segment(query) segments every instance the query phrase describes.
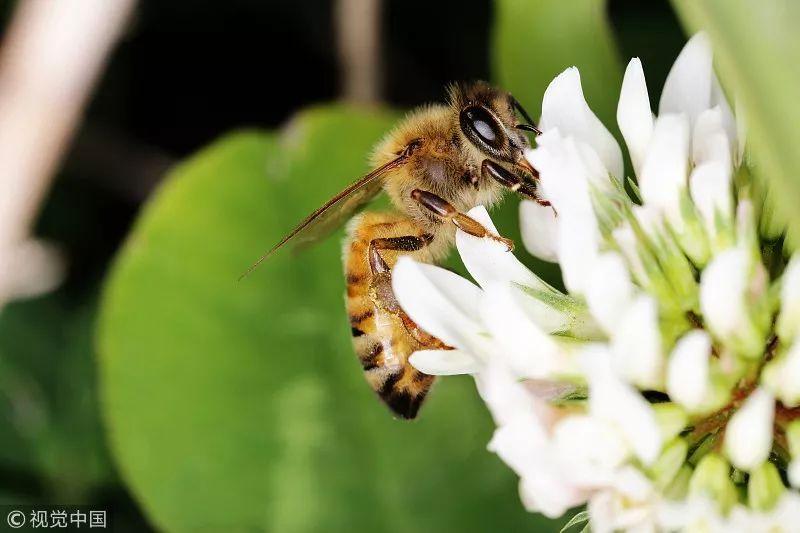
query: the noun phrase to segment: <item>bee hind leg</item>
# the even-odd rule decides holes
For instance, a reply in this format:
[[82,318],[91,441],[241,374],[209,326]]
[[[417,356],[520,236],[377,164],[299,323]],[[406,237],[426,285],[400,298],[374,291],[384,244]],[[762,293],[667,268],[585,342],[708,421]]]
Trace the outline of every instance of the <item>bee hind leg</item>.
[[369,262],[372,274],[372,279],[370,290],[373,300],[385,310],[399,317],[408,332],[419,344],[432,349],[452,349],[438,339],[422,330],[402,309],[395,298],[391,285],[391,275],[390,268],[380,253],[381,250],[390,250],[411,252],[419,250],[425,246],[433,239],[433,235],[425,233],[419,236],[405,236],[374,239],[370,241],[369,250]]
[[458,211],[453,205],[437,195],[428,191],[418,189],[414,189],[411,193],[411,197],[421,205],[430,211],[446,220],[450,220],[461,230],[471,235],[482,238],[488,238],[503,243],[508,249],[508,251],[512,251],[514,247],[514,241],[492,233],[479,222],[467,215]]

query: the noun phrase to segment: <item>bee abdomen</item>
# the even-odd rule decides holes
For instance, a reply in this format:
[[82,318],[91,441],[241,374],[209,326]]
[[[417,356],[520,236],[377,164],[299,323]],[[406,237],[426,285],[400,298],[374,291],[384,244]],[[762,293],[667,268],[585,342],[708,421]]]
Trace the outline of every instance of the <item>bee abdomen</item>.
[[[409,221],[397,215],[387,215],[368,213],[353,220],[350,230],[350,240],[346,246],[344,256],[347,287],[347,310],[349,315],[353,345],[368,383],[385,404],[397,415],[406,419],[414,419],[435,378],[424,374],[412,367],[408,360],[414,351],[425,348],[408,330],[396,305],[386,305],[381,299],[380,291],[371,290],[372,275],[367,254],[370,240],[383,237],[409,235],[415,228],[408,227]],[[393,266],[394,257],[387,261]]]
[[417,413],[429,390],[435,378],[422,373],[408,366],[401,370],[388,376],[377,392],[383,401],[397,414],[406,419],[412,419],[416,417]]

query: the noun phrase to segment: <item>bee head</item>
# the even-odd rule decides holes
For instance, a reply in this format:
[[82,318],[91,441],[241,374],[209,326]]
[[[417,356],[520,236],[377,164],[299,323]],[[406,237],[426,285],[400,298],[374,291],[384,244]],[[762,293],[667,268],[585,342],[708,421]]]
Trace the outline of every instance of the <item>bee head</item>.
[[517,165],[528,168],[529,166],[524,158],[524,150],[530,146],[525,131],[540,133],[528,114],[511,94],[492,86],[485,82],[479,81],[466,84],[454,84],[449,87],[450,104],[458,114],[459,128],[465,139],[486,156],[492,159]]

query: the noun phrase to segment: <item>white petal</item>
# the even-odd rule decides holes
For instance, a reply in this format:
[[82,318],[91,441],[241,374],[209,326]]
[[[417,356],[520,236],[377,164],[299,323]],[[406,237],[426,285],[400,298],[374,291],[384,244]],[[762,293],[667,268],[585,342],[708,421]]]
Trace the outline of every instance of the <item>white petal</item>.
[[623,81],[617,111],[617,121],[628,148],[635,172],[639,175],[652,134],[654,125],[647,87],[640,59],[635,57],[629,63],[626,69]]
[[591,488],[608,484],[611,480],[614,472],[628,456],[629,451],[627,446],[613,427],[596,418],[585,415],[575,415],[566,418],[556,426],[553,438],[555,449],[567,477],[572,483],[584,488]]
[[676,344],[670,357],[668,365],[667,391],[671,399],[691,411],[695,411],[701,407],[709,392],[709,360],[711,353],[711,340],[707,333],[701,330],[693,330],[681,337]]
[[658,314],[656,301],[648,295],[640,295],[633,302],[622,317],[618,328],[613,332],[611,342],[613,365],[618,374],[628,381],[643,389],[649,389],[660,390],[663,386],[663,368],[664,364],[661,343],[661,337],[658,325]]
[[661,239],[666,231],[664,224],[664,218],[660,210],[655,206],[647,204],[648,205],[633,205],[632,210],[637,221],[646,234],[651,238],[655,240]]
[[740,132],[740,125],[737,121],[726,98],[716,75],[712,73],[712,81],[710,106],[719,108],[722,114],[722,123],[726,132],[726,136],[730,144],[731,152],[737,165],[741,161],[740,142],[740,134],[742,143],[744,139],[743,132]]
[[762,388],[758,388],[747,398],[742,406],[731,418],[726,429],[724,445],[725,451],[732,464],[742,470],[749,471],[761,465],[768,458],[772,445],[774,413],[774,399],[772,395]]
[[397,262],[392,272],[392,285],[395,296],[403,309],[422,329],[438,338],[448,345],[470,351],[482,352],[487,341],[480,336],[479,311],[481,296],[480,289],[465,279],[442,268],[416,262],[408,257],[401,257]]
[[545,261],[557,262],[557,247],[558,219],[553,208],[548,206],[543,206],[533,201],[525,200],[520,203],[520,219],[522,239],[525,247],[531,254]]
[[538,148],[531,152],[530,159],[540,173],[540,182],[546,197],[552,202],[558,213],[557,255],[561,265],[564,281],[571,293],[582,294],[589,280],[589,274],[600,243],[600,234],[596,220],[589,190],[589,172],[575,140],[571,138],[563,138],[558,130],[551,130],[540,136],[537,141]]
[[[469,273],[482,287],[494,281],[514,282],[522,285],[539,289],[550,288],[545,283],[519,261],[503,244],[488,238],[481,238],[470,235],[457,229],[456,238],[456,245],[462,260]],[[497,234],[497,230],[485,208],[477,205],[466,214],[482,224],[490,231]]]
[[636,281],[641,285],[646,286],[648,279],[646,271],[639,255],[638,246],[638,240],[632,228],[627,221],[620,226],[616,228],[612,231],[612,236],[615,242],[619,247],[627,263],[629,270]]
[[791,485],[796,488],[800,488],[800,458],[795,458],[790,461],[787,470],[787,474]]
[[692,124],[702,111],[709,108],[712,88],[712,54],[710,42],[706,34],[698,33],[687,42],[670,70],[664,85],[659,106],[659,115],[670,113],[685,113]]
[[777,359],[770,362],[767,366],[762,374],[762,380],[769,388],[782,402],[787,407],[792,408],[800,405],[800,340],[796,339],[786,353]]
[[701,281],[700,302],[702,313],[712,331],[720,337],[729,336],[744,327],[748,319],[743,297],[746,287],[749,260],[746,252],[739,248],[719,253],[703,272]]
[[690,177],[690,196],[700,212],[709,235],[713,236],[717,234],[717,227],[716,220],[718,214],[723,221],[733,221],[732,177],[730,168],[717,161],[710,161],[695,167]]
[[640,189],[644,202],[660,209],[679,232],[683,227],[680,205],[680,193],[687,187],[689,142],[689,127],[685,116],[681,115],[664,114],[658,117],[648,151],[641,170]]
[[[517,377],[534,378],[549,378],[555,374],[568,372],[566,356],[552,338],[531,318],[531,314],[522,305],[522,300],[532,300],[516,288],[507,284],[496,283],[487,286],[483,306],[481,312],[483,320],[494,340],[500,348],[499,357],[503,358]],[[565,328],[562,315],[560,328]],[[557,322],[550,327],[559,328]]]
[[781,287],[781,309],[777,321],[777,330],[779,337],[783,340],[788,340],[794,338],[800,328],[800,254],[796,253],[792,257],[782,276]]
[[533,395],[510,371],[499,358],[490,358],[481,372],[475,375],[475,379],[477,390],[489,409],[497,425],[501,426],[509,424],[521,418],[528,425],[536,425],[529,431],[536,431],[539,436],[537,442],[546,443],[546,427],[550,422],[552,408],[542,400]]
[[593,217],[569,216],[566,215],[560,218],[559,227],[558,254],[564,283],[571,294],[584,294],[588,288],[598,253],[599,245],[599,233],[596,227],[596,222]]
[[692,135],[692,158],[696,165],[712,161],[716,161],[728,168],[732,167],[732,161],[731,143],[723,123],[723,114],[719,106],[704,111],[699,115],[694,125]]
[[625,311],[629,306],[633,296],[634,288],[624,261],[618,253],[608,252],[600,255],[595,263],[586,295],[587,303],[592,314],[608,334],[616,330]]
[[526,476],[521,479],[519,486],[520,498],[526,510],[530,512],[539,512],[550,518],[559,518],[569,509],[585,502],[586,494],[573,487],[565,484],[559,472],[553,472],[549,470],[541,470],[534,475]]
[[540,183],[542,193],[555,207],[560,217],[574,213],[587,216],[593,213],[592,203],[589,184],[589,173],[580,150],[577,145],[578,141],[571,137],[564,137],[557,128],[544,133],[537,138],[537,148],[529,153],[528,158],[533,165],[540,172]]
[[475,357],[465,352],[458,350],[420,350],[413,353],[409,359],[410,364],[423,373],[431,375],[448,375],[473,374],[482,369],[483,365],[481,361]]
[[729,249],[717,254],[701,275],[700,294],[700,307],[708,328],[717,339],[739,353],[749,357],[758,356],[763,350],[765,332],[759,329],[750,315],[750,302],[761,297],[764,290],[764,280],[767,276],[761,263],[751,264],[752,256],[742,247]]
[[621,381],[612,370],[608,350],[600,345],[590,345],[585,348],[582,359],[589,383],[589,402],[590,414],[617,426],[635,455],[645,464],[651,464],[657,457],[662,445],[661,433],[651,406],[634,388]]
[[622,155],[619,147],[611,134],[594,114],[586,103],[581,86],[578,68],[572,67],[565,70],[550,83],[543,97],[540,127],[545,131],[557,127],[564,136],[571,136],[590,145],[599,156],[605,167],[611,174],[619,179],[623,179],[623,164]]

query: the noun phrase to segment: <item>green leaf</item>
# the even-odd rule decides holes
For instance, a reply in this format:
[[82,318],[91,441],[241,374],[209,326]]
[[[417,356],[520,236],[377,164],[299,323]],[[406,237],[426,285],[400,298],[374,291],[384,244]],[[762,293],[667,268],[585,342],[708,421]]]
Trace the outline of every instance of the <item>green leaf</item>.
[[788,1],[765,2],[758,0],[673,0],[673,4],[684,24],[691,33],[704,29],[711,38],[716,62],[723,85],[743,104],[750,157],[756,177],[777,188],[776,200],[779,210],[789,218],[794,229],[800,229],[800,212],[796,209],[800,196],[800,131],[797,126],[800,122],[800,111],[796,96],[800,88],[800,39],[796,30],[800,22],[800,3]]
[[547,86],[554,77],[570,66],[577,66],[580,70],[583,89],[589,105],[612,132],[616,130],[616,107],[622,80],[622,70],[617,49],[607,20],[605,0],[496,0],[492,57],[494,78],[501,86],[510,91],[534,117],[540,116],[542,97]]
[[122,474],[157,527],[169,531],[441,531],[534,530],[546,522],[521,508],[515,475],[485,448],[493,426],[468,377],[440,381],[415,422],[395,421],[367,385],[350,344],[350,332],[342,298],[344,288],[339,239],[333,238],[301,255],[279,254],[239,284],[236,277],[265,249],[272,245],[297,221],[367,169],[364,156],[393,122],[393,115],[334,107],[311,110],[295,120],[281,137],[254,131],[230,135],[175,169],[140,218],[114,268],[104,295],[99,336],[105,411],[112,447]]

